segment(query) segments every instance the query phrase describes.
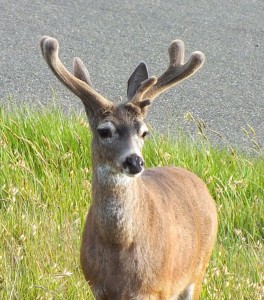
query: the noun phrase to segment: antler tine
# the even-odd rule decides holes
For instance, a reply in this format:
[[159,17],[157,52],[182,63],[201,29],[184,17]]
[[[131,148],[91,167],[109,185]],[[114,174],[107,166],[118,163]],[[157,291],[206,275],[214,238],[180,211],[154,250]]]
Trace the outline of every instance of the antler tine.
[[205,56],[202,52],[198,51],[192,53],[190,59],[184,65],[184,43],[180,40],[174,40],[171,44],[168,50],[169,51],[170,63],[168,68],[158,79],[156,84],[152,86],[149,90],[144,92],[144,99],[149,99],[153,100],[160,94],[171,88],[177,84],[181,81],[189,77],[195,73],[203,64],[205,60]]
[[[47,36],[43,36],[40,43],[42,54],[50,68],[59,80],[70,90],[77,96],[81,99],[83,103],[93,109],[97,109],[100,107],[112,106],[113,104],[112,102],[106,99],[98,93],[90,86],[85,82],[79,79],[75,76],[70,73],[64,66],[60,60],[58,54],[59,48],[59,44],[57,40],[53,38]],[[81,60],[75,58],[75,65],[76,63],[82,64]],[[84,75],[89,78],[89,73]],[[88,83],[91,81],[89,79]]]
[[182,65],[184,62],[185,46],[183,41],[179,40],[176,40],[172,41],[170,46],[168,49],[170,61],[170,66],[175,66]]

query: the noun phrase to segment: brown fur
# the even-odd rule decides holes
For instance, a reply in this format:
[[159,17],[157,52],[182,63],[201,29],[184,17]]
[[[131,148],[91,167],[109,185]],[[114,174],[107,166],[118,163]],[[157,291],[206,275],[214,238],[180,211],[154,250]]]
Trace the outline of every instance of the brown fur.
[[[94,202],[90,209],[84,231],[81,252],[81,262],[85,277],[95,291],[98,299],[141,299],[142,295],[151,295],[157,299],[168,299],[173,295],[179,295],[190,283],[196,283],[194,299],[198,299],[202,280],[212,249],[216,236],[217,226],[215,205],[204,183],[192,173],[180,168],[169,167],[148,169],[139,177],[132,181],[129,185],[117,189],[113,186],[108,185],[102,188],[95,177],[93,181],[93,196]],[[112,205],[119,205],[124,209],[132,210],[127,215],[129,219],[114,228],[109,226],[107,218],[114,218],[114,215],[107,216],[104,212],[101,217],[97,211],[104,211],[104,207],[107,201],[113,201]],[[100,221],[102,217],[104,222]]]
[[[116,106],[93,90],[89,74],[80,60],[75,59],[74,76],[65,69],[58,57],[58,41],[48,37],[43,37],[41,43],[43,56],[57,77],[83,101],[93,133],[92,150],[93,171],[92,188],[93,202],[89,211],[83,233],[81,249],[81,265],[85,276],[97,300],[137,300],[198,299],[204,274],[211,255],[217,232],[217,214],[215,204],[202,180],[192,173],[184,169],[173,167],[151,168],[141,172],[140,166],[137,174],[125,165],[127,158],[136,158],[141,162],[144,132],[146,127],[143,121],[149,105],[157,95],[171,87],[181,80],[191,75],[202,65],[204,58],[200,52],[195,52],[187,63],[183,65],[183,43],[175,40],[169,49],[170,57],[170,67],[159,78],[151,77],[140,84],[134,80],[147,77],[147,71],[143,63],[138,66],[129,81],[131,85],[129,92],[131,99],[126,103]],[[102,128],[108,132],[109,137],[105,138],[100,135]]]

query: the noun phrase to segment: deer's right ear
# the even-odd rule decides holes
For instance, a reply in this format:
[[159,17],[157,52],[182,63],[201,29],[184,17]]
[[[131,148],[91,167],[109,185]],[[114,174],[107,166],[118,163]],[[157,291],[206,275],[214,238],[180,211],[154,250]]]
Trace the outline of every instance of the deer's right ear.
[[91,80],[90,75],[84,64],[80,58],[76,57],[75,57],[73,62],[74,72],[75,77],[76,77],[81,80],[85,82],[91,87],[93,87],[92,84]]
[[148,72],[146,64],[143,62],[141,62],[134,71],[130,77],[127,84],[127,96],[128,100],[131,100],[135,94],[141,83],[147,79],[148,79]]

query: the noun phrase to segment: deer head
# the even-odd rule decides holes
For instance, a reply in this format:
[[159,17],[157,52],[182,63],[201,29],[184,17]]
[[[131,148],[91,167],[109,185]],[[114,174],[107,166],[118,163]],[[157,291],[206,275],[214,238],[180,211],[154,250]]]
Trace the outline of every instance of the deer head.
[[203,65],[205,57],[202,53],[197,51],[192,53],[188,61],[184,64],[184,43],[180,40],[176,40],[172,42],[169,48],[170,63],[166,71],[158,78],[154,76],[149,77],[145,63],[140,63],[128,80],[127,93],[128,101],[117,105],[113,102],[108,100],[101,95],[93,88],[88,70],[85,67],[82,61],[78,58],[74,58],[73,63],[74,70],[72,74],[65,68],[58,56],[59,48],[58,40],[45,36],[41,38],[41,48],[43,56],[56,77],[83,102],[93,135],[93,158],[94,164],[99,163],[108,167],[111,172],[118,174],[122,173],[131,176],[139,175],[143,170],[144,166],[144,162],[141,151],[144,138],[147,134],[148,130],[144,122],[149,106],[158,95],[173,87],[181,81],[187,78],[193,74]]

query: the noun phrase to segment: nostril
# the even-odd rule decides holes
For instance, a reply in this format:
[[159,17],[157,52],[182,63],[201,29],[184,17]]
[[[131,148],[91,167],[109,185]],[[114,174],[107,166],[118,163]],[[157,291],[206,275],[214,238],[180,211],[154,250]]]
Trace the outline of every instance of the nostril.
[[125,162],[125,165],[129,167],[134,165],[135,161],[133,157],[128,157]]
[[142,168],[144,166],[144,162],[142,158],[139,157],[139,164]]

